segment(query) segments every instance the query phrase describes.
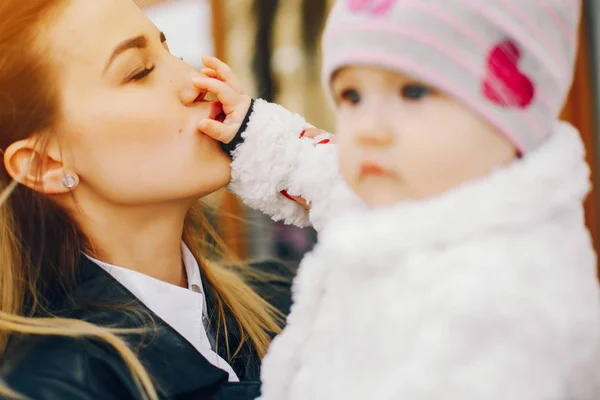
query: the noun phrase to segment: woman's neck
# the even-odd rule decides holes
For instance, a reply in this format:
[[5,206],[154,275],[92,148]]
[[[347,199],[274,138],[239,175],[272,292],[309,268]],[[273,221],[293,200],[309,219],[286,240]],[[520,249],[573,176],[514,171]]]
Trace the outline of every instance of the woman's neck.
[[119,206],[100,209],[87,210],[77,218],[79,225],[88,238],[92,246],[87,250],[91,256],[107,263],[136,271],[168,283],[184,287],[187,285],[187,278],[182,259],[181,243],[185,217],[187,211],[186,207],[130,207]]

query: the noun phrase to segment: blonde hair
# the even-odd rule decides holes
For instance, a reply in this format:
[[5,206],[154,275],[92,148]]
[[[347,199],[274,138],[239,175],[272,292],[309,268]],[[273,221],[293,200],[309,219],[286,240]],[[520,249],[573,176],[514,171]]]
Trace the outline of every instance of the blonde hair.
[[[91,337],[103,340],[116,349],[130,370],[133,378],[145,398],[157,399],[158,395],[150,377],[137,357],[120,336],[136,332],[103,328],[78,320],[51,317],[39,318],[45,311],[44,293],[49,287],[58,288],[65,294],[74,288],[78,253],[90,247],[85,236],[67,213],[40,193],[15,183],[2,165],[0,169],[0,272],[0,361],[6,355],[9,338],[15,334],[72,337]],[[0,6],[0,90],[0,149],[5,150],[11,143],[55,126],[59,114],[60,106],[53,77],[54,70],[38,37],[39,29],[70,0],[1,0]],[[226,358],[233,358],[246,341],[250,341],[260,357],[264,356],[272,335],[280,331],[282,315],[251,288],[247,279],[257,279],[258,275],[229,255],[222,241],[205,219],[200,202],[187,213],[183,239],[198,261],[203,277],[216,294],[217,338],[221,332],[226,339]],[[238,343],[229,343],[226,316],[228,312],[232,315],[241,333]],[[18,398],[18,394],[5,385],[0,385],[0,395]],[[226,267],[214,259],[231,261]]]

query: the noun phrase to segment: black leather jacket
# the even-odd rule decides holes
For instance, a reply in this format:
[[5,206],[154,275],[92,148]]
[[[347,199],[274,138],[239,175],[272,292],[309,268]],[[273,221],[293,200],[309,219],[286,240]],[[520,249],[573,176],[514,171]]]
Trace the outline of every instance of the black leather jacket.
[[[85,320],[99,325],[123,328],[135,328],[153,326],[143,334],[126,335],[126,338],[153,379],[162,399],[245,400],[255,399],[260,393],[259,371],[260,359],[249,341],[245,342],[242,349],[230,363],[240,379],[240,383],[230,383],[226,372],[213,366],[186,340],[140,302],[124,287],[97,265],[84,258],[80,262],[82,279],[71,299],[56,307],[60,316]],[[30,399],[41,400],[99,399],[103,400],[120,399],[142,399],[125,363],[111,347],[99,340],[56,337],[21,337],[11,340],[7,356],[0,362],[2,379],[14,390]],[[255,284],[255,289],[267,300],[287,315],[290,305],[290,270],[278,263],[261,263],[252,266],[283,278]],[[215,300],[214,293],[205,282],[208,311],[211,316],[211,325],[216,326]],[[237,324],[228,317],[229,343],[239,343]],[[218,338],[218,353],[226,358],[225,339],[222,334]],[[137,308],[140,313],[125,311],[117,305]],[[113,308],[91,306],[90,299],[95,304],[112,304]],[[149,323],[149,316],[155,323]]]

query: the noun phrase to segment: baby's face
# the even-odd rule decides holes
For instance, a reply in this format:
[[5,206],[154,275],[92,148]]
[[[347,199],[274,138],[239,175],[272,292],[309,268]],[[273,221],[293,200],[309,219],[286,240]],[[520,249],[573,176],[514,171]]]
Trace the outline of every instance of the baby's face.
[[396,72],[373,67],[349,67],[339,71],[334,78],[332,84],[337,107],[337,140],[339,147],[341,172],[345,179],[356,193],[370,205],[379,206],[391,205],[404,200],[430,197],[444,192],[462,182],[488,174],[495,168],[510,163],[517,155],[513,145],[492,126],[459,102],[422,83]]

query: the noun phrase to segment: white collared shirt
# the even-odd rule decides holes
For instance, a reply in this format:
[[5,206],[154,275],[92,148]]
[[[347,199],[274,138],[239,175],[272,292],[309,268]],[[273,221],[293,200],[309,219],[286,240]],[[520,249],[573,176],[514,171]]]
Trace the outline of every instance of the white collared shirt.
[[186,245],[182,243],[183,262],[187,273],[188,288],[184,288],[170,284],[133,270],[109,264],[85,255],[92,261],[104,269],[121,284],[125,287],[147,307],[188,341],[213,365],[229,373],[229,382],[237,382],[239,379],[231,366],[212,349],[204,323],[207,317],[206,301],[199,266],[195,258]]

